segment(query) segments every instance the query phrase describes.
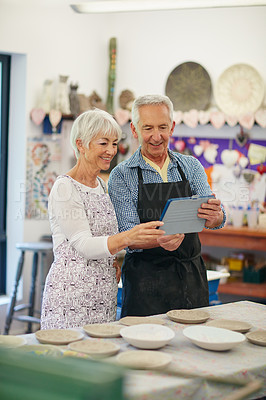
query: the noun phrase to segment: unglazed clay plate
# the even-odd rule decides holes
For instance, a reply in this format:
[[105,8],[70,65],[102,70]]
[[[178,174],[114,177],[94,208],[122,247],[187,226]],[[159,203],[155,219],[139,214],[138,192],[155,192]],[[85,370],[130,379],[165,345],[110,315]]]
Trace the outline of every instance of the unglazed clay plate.
[[12,335],[0,335],[0,347],[11,348],[16,348],[24,345],[27,343],[26,339],[18,336]]
[[184,336],[188,338],[191,342],[200,347],[204,349],[216,351],[222,351],[229,350],[246,340],[245,336],[241,333],[232,331],[227,329],[220,328],[207,326],[189,326],[183,330]]
[[201,310],[189,309],[182,309],[180,310],[172,310],[166,313],[169,319],[170,319],[175,322],[183,323],[188,324],[193,324],[202,323],[209,319],[209,314],[206,312]]
[[87,354],[96,358],[101,358],[111,356],[115,354],[120,350],[120,346],[114,343],[105,341],[106,340],[98,339],[86,339],[84,340],[68,344],[68,348],[71,350]]
[[163,352],[146,350],[140,350],[138,351],[128,351],[120,353],[116,358],[118,363],[130,368],[139,369],[161,369],[167,366],[172,360],[172,356]]
[[120,323],[124,325],[130,326],[140,324],[157,324],[162,325],[164,324],[164,320],[160,318],[152,317],[127,316],[120,319],[119,322]]
[[120,331],[122,327],[121,325],[109,324],[105,323],[107,324],[88,324],[83,327],[83,329],[89,336],[94,337],[105,338],[109,338],[120,337]]
[[244,333],[251,329],[252,325],[246,322],[242,321],[225,319],[216,319],[218,320],[213,320],[206,323],[207,326],[211,326],[216,327],[227,329],[238,332]]
[[75,341],[81,340],[84,336],[85,335],[81,332],[76,330],[70,329],[49,329],[45,330],[40,330],[34,333],[36,337],[40,343],[48,344],[63,345],[68,344]]
[[254,344],[262,346],[266,346],[266,330],[259,330],[251,332],[250,332],[246,334],[247,339]]

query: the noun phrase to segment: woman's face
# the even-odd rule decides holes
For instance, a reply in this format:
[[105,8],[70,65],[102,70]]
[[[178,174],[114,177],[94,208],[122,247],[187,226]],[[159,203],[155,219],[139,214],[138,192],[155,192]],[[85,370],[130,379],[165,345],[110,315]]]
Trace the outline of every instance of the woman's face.
[[86,161],[90,163],[95,167],[100,170],[108,170],[111,162],[113,158],[117,152],[118,140],[116,135],[112,135],[107,137],[99,133],[89,144],[89,148],[85,148],[85,157]]

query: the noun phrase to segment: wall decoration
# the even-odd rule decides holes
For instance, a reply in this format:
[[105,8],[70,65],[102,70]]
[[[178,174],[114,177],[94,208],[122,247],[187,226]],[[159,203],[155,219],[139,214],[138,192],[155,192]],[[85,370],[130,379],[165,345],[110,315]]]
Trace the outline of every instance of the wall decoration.
[[28,139],[27,146],[27,160],[26,183],[26,198],[25,217],[29,219],[47,219],[48,217],[47,209],[48,203],[48,196],[56,178],[60,174],[61,151],[61,140],[43,139]]
[[78,88],[78,83],[70,83],[70,91],[69,95],[70,109],[71,113],[74,117],[75,118],[79,115],[80,111],[80,107],[79,100],[77,92]]
[[255,120],[261,127],[266,128],[266,108],[262,108],[257,111],[256,110],[255,116]]
[[57,110],[61,111],[62,114],[69,115],[71,114],[70,107],[68,88],[67,84],[68,76],[63,75],[59,75],[59,80],[56,91],[55,108]]
[[126,110],[131,111],[133,101],[135,100],[135,96],[133,92],[131,90],[127,89],[126,89],[122,91],[119,97],[119,104],[121,108]]
[[47,115],[51,109],[53,105],[52,103],[53,99],[53,95],[52,91],[53,87],[53,80],[47,79],[46,79],[43,84],[42,94],[41,97],[40,104],[40,108],[42,108]]
[[45,117],[45,111],[41,108],[33,108],[30,113],[31,120],[38,126],[39,125],[42,123]]
[[248,156],[250,160],[250,164],[253,165],[264,163],[266,162],[266,144],[264,143],[253,142],[249,147],[248,152]]
[[109,44],[109,64],[108,85],[108,92],[106,105],[108,113],[113,114],[114,112],[113,104],[114,98],[114,88],[115,84],[116,68],[116,38],[111,38]]
[[52,132],[53,134],[58,133],[57,128],[61,120],[62,116],[62,115],[61,111],[52,109],[49,113],[49,120],[51,124],[52,128]]
[[193,62],[186,62],[177,66],[170,74],[166,83],[165,94],[172,100],[175,111],[190,111],[191,109],[202,110],[206,110],[210,104],[212,91],[212,86],[210,77],[208,73],[200,64]]
[[220,109],[222,111],[227,114],[239,117],[248,113],[253,113],[257,111],[261,105],[264,97],[264,82],[262,78],[255,68],[246,64],[235,64],[224,71],[219,78],[214,87],[214,96],[216,103]]
[[102,99],[96,91],[93,91],[89,97],[88,95],[88,102],[87,109],[83,110],[85,111],[89,109],[95,108],[99,108],[99,109],[107,111],[106,110],[106,106],[103,102]]

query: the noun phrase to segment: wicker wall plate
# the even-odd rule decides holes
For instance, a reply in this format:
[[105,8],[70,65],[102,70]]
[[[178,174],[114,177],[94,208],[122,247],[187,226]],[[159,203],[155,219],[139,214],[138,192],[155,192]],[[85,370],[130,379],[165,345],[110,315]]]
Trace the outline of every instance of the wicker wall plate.
[[208,73],[200,64],[193,62],[185,62],[176,67],[170,74],[167,80],[165,91],[166,95],[172,100],[174,106],[174,110],[179,110],[184,112],[192,109],[201,110],[206,110],[210,104],[212,91],[212,87],[211,80]]
[[264,83],[262,78],[255,68],[246,64],[235,64],[224,71],[219,78],[214,88],[214,96],[217,106],[226,114],[236,116],[238,117],[244,114],[252,113],[258,110],[264,98]]

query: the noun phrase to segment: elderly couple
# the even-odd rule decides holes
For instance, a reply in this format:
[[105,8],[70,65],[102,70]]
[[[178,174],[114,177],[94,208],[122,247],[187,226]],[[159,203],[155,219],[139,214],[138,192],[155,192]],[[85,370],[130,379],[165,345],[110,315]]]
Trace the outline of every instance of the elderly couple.
[[[121,137],[121,129],[112,116],[101,110],[90,110],[82,114],[74,121],[71,133],[71,143],[77,158],[76,165],[67,173],[58,177],[49,195],[49,217],[53,240],[54,261],[47,275],[42,304],[41,329],[81,327],[89,323],[105,323],[116,319],[117,286],[121,273],[114,256],[122,249],[127,249],[122,268],[123,296],[122,316],[143,316],[165,313],[172,309],[187,309],[208,306],[209,302],[206,268],[201,255],[201,246],[197,233],[165,235],[163,223],[151,217],[160,215],[168,198],[185,197],[196,195],[210,195],[211,191],[204,169],[196,158],[170,151],[167,146],[174,131],[173,106],[169,98],[161,95],[145,95],[137,98],[133,103],[131,128],[133,136],[139,140],[140,147],[129,159],[117,165],[110,174],[107,193],[105,183],[98,175],[100,171],[109,169],[111,161],[116,154],[118,143]],[[225,221],[225,213],[219,199],[211,198],[198,209],[198,217],[206,220],[205,227],[211,229],[223,228]]]

